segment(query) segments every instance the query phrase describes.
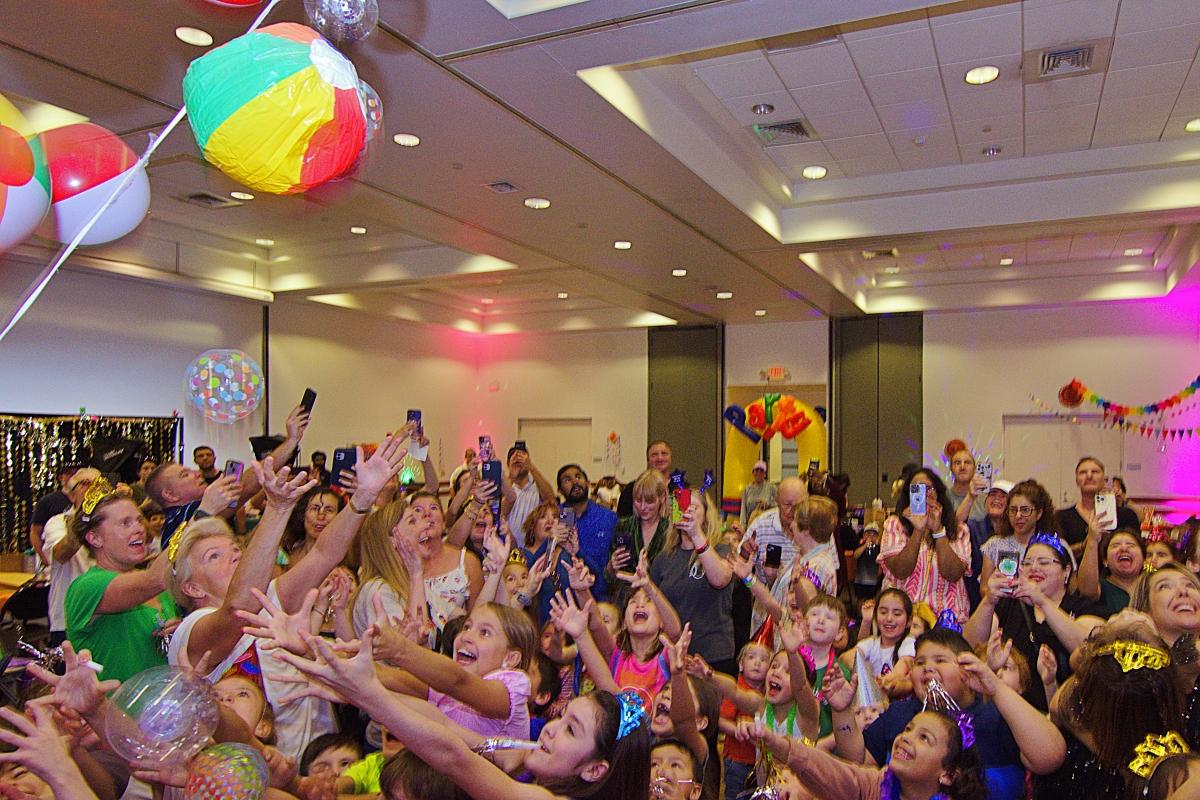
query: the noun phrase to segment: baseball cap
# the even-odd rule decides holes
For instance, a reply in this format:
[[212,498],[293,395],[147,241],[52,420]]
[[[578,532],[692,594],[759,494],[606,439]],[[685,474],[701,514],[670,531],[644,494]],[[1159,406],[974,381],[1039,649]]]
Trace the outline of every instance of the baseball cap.
[[762,469],[765,473],[767,470],[767,465],[765,461],[759,460],[752,466],[752,471]]
[[998,490],[1003,491],[1006,495],[1011,492],[1015,485],[1012,481],[1000,479],[993,481],[992,490]]

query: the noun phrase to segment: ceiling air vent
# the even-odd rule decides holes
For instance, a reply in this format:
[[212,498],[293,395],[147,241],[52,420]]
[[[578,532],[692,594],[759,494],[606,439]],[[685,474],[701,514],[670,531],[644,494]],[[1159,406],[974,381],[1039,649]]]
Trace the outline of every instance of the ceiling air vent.
[[185,196],[180,199],[187,203],[214,210],[242,206],[242,202],[229,197],[207,192],[197,192]]
[[800,143],[814,140],[811,129],[806,121],[800,119],[786,122],[768,125],[754,125],[750,128],[766,147]]
[[516,192],[519,190],[517,186],[507,181],[499,180],[485,185],[485,187],[499,194],[506,194]]
[[1107,67],[1111,44],[1111,39],[1100,39],[1084,42],[1059,45],[1040,51],[1027,51],[1023,63],[1024,83],[1031,83],[1092,74],[1104,71]]

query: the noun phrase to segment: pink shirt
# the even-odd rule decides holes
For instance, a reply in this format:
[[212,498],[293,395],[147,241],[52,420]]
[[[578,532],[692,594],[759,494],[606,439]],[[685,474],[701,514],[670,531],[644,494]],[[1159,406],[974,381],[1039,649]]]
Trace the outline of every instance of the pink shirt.
[[452,721],[485,737],[498,737],[528,740],[530,733],[529,713],[527,704],[531,691],[529,676],[523,671],[501,669],[484,676],[484,680],[502,681],[508,691],[510,711],[507,719],[501,719],[486,717],[473,708],[456,699],[430,688],[428,700]]
[[[883,573],[883,588],[896,587],[906,592],[913,602],[926,602],[936,615],[948,608],[953,610],[959,621],[965,621],[969,615],[969,600],[962,579],[950,583],[940,575],[936,554],[928,538],[922,542],[913,572],[906,578],[898,578],[889,569],[886,559],[901,552],[909,540],[907,530],[896,515],[892,515],[885,520],[877,562]],[[957,537],[950,544],[955,554],[961,559],[969,574],[971,540],[967,526],[960,525]]]

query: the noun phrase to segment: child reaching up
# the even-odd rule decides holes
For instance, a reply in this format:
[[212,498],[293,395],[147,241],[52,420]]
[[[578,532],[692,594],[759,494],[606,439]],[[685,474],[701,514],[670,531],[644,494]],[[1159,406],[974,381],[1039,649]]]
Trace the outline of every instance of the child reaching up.
[[736,683],[726,675],[713,673],[710,667],[697,656],[689,657],[688,670],[691,675],[699,675],[712,683],[722,698],[719,729],[725,736],[723,759],[726,790],[726,800],[736,800],[746,788],[746,780],[753,771],[756,755],[753,743],[737,739],[737,726],[739,721],[750,722],[753,716],[740,710],[732,698],[740,691],[752,692],[762,698],[767,670],[771,660],[771,651],[761,643],[751,642],[743,646],[738,658],[739,673]]
[[[807,633],[807,643],[800,646],[799,651],[815,686],[821,686],[826,673],[835,663],[845,679],[850,680],[851,669],[837,660],[834,645],[841,631],[845,629],[846,613],[845,608],[841,601],[831,595],[820,593],[808,600],[805,613]],[[817,740],[833,733],[832,712],[826,699],[822,695],[819,705],[819,720]]]

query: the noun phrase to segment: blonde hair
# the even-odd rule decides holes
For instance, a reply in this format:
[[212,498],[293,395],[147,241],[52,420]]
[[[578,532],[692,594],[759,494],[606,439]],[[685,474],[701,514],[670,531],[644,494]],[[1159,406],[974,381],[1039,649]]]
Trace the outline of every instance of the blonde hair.
[[515,669],[526,671],[538,649],[539,638],[538,632],[529,616],[526,612],[492,602],[479,605],[476,609],[485,608],[496,615],[507,642],[507,650],[518,652],[520,659]]
[[178,546],[175,551],[167,582],[167,589],[180,607],[190,610],[194,607],[195,598],[188,596],[183,590],[184,585],[192,579],[193,568],[189,558],[192,549],[202,541],[218,536],[226,536],[234,540],[233,530],[222,517],[209,516],[190,522],[182,530],[175,534],[179,539]]
[[[718,509],[709,493],[703,493],[702,496],[705,509],[704,527],[704,536],[710,547],[715,547],[723,542]],[[682,538],[677,526],[672,524],[666,538],[662,553],[670,553],[678,548]]]
[[401,603],[406,603],[409,594],[410,578],[408,571],[394,544],[391,534],[411,505],[412,498],[406,497],[394,501],[372,512],[364,522],[359,534],[359,546],[360,564],[358,572],[359,587],[354,598],[371,580],[380,579],[395,592]]
[[[832,499],[819,495],[813,495],[808,498],[805,517],[808,531],[812,539],[818,543],[822,544],[830,541],[838,523],[838,506]],[[797,514],[795,524],[799,524],[800,514]]]
[[638,476],[633,485],[632,494],[633,500],[654,501],[659,502],[660,518],[665,517],[669,512],[669,505],[665,502],[667,498],[667,481],[658,470],[648,469]]

